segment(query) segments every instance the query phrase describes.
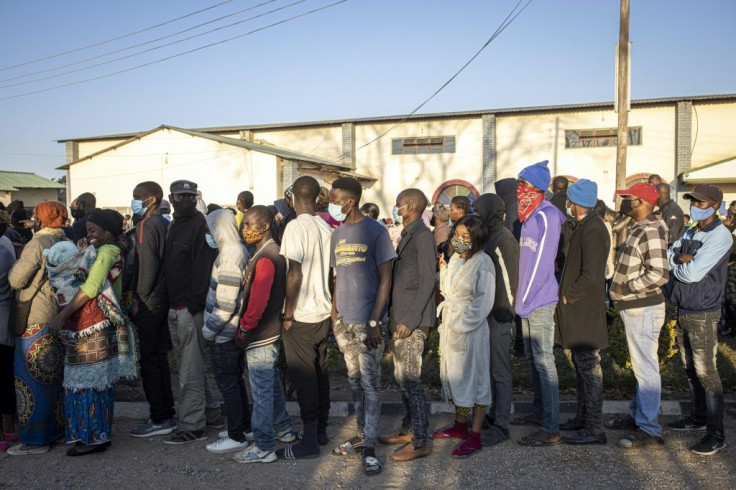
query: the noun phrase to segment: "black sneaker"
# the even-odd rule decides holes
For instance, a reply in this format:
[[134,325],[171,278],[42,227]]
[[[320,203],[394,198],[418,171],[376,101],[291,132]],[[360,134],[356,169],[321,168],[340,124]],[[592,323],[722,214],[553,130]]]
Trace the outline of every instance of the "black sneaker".
[[664,445],[664,440],[658,436],[653,436],[638,428],[637,430],[625,436],[625,437],[618,441],[618,446],[628,449],[660,445]]
[[167,445],[180,445],[203,440],[207,439],[208,435],[206,434],[204,430],[195,430],[193,431],[178,431],[173,434],[170,438],[164,440],[163,443]]
[[686,418],[679,420],[669,422],[664,425],[670,429],[676,431],[706,431],[706,424],[696,422],[690,417],[686,417]]
[[714,438],[712,435],[708,434],[699,442],[694,445],[689,449],[696,454],[705,455],[712,455],[717,453],[726,448],[726,444],[725,441],[720,441]]
[[633,417],[629,414],[621,414],[609,420],[604,424],[606,428],[614,430],[623,430],[636,431],[638,427]]

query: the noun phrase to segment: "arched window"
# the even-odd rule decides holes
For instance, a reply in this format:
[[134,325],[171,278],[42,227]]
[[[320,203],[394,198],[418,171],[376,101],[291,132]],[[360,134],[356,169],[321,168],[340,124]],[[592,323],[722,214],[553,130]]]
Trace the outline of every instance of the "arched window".
[[447,206],[449,206],[453,197],[460,196],[465,196],[473,203],[479,194],[478,190],[471,184],[463,180],[456,179],[447,181],[438,187],[433,196],[431,202],[434,203],[439,202]]
[[648,179],[651,173],[638,173],[626,177],[626,184],[627,188],[635,184],[640,183],[648,183]]

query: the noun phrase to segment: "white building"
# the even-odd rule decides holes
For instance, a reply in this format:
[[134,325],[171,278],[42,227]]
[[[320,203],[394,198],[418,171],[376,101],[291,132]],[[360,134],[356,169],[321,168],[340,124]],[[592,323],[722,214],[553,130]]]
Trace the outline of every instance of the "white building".
[[[376,202],[386,216],[400,190],[418,186],[433,201],[447,201],[456,194],[492,192],[495,180],[516,176],[523,167],[541,160],[549,160],[552,174],[597,181],[600,197],[612,205],[615,187],[616,135],[617,118],[611,102],[432,114],[261,125],[251,125],[187,130],[164,126],[147,132],[60,140],[67,146],[67,180],[69,200],[84,191],[96,193],[100,207],[127,208],[133,186],[146,179],[161,182],[166,190],[171,181],[185,177],[198,183],[206,201],[232,206],[239,191],[251,189],[258,203],[269,203],[282,196],[282,189],[303,173],[310,173],[326,184],[343,174],[359,177],[366,189],[363,202]],[[680,195],[693,184],[707,181],[720,184],[728,201],[736,198],[736,94],[635,100],[630,105],[627,183],[634,183],[655,172],[678,188]]]

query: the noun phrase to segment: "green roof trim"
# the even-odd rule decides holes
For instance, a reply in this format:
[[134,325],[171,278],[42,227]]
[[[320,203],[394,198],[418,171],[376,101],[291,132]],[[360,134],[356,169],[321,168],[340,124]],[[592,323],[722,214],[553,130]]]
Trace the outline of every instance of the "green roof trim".
[[66,186],[62,184],[29,172],[4,171],[0,170],[0,191],[5,191],[16,192],[23,188],[42,189],[64,189]]

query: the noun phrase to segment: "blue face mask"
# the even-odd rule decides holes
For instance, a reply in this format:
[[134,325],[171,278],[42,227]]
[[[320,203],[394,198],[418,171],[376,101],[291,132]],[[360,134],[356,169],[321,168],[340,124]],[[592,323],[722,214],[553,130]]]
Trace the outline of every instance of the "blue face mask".
[[399,215],[398,210],[402,207],[394,206],[392,210],[392,216],[393,220],[396,225],[402,224],[403,220],[403,217]]
[[341,222],[345,220],[348,214],[342,212],[342,206],[337,205],[332,203],[328,204],[328,211],[331,216],[337,221]]
[[206,233],[205,236],[205,240],[208,245],[213,249],[217,249],[218,248],[217,245],[211,235],[212,234]]
[[690,209],[690,214],[692,222],[698,222],[706,220],[712,216],[715,212],[714,208],[710,207],[706,209],[701,209],[691,204]]

